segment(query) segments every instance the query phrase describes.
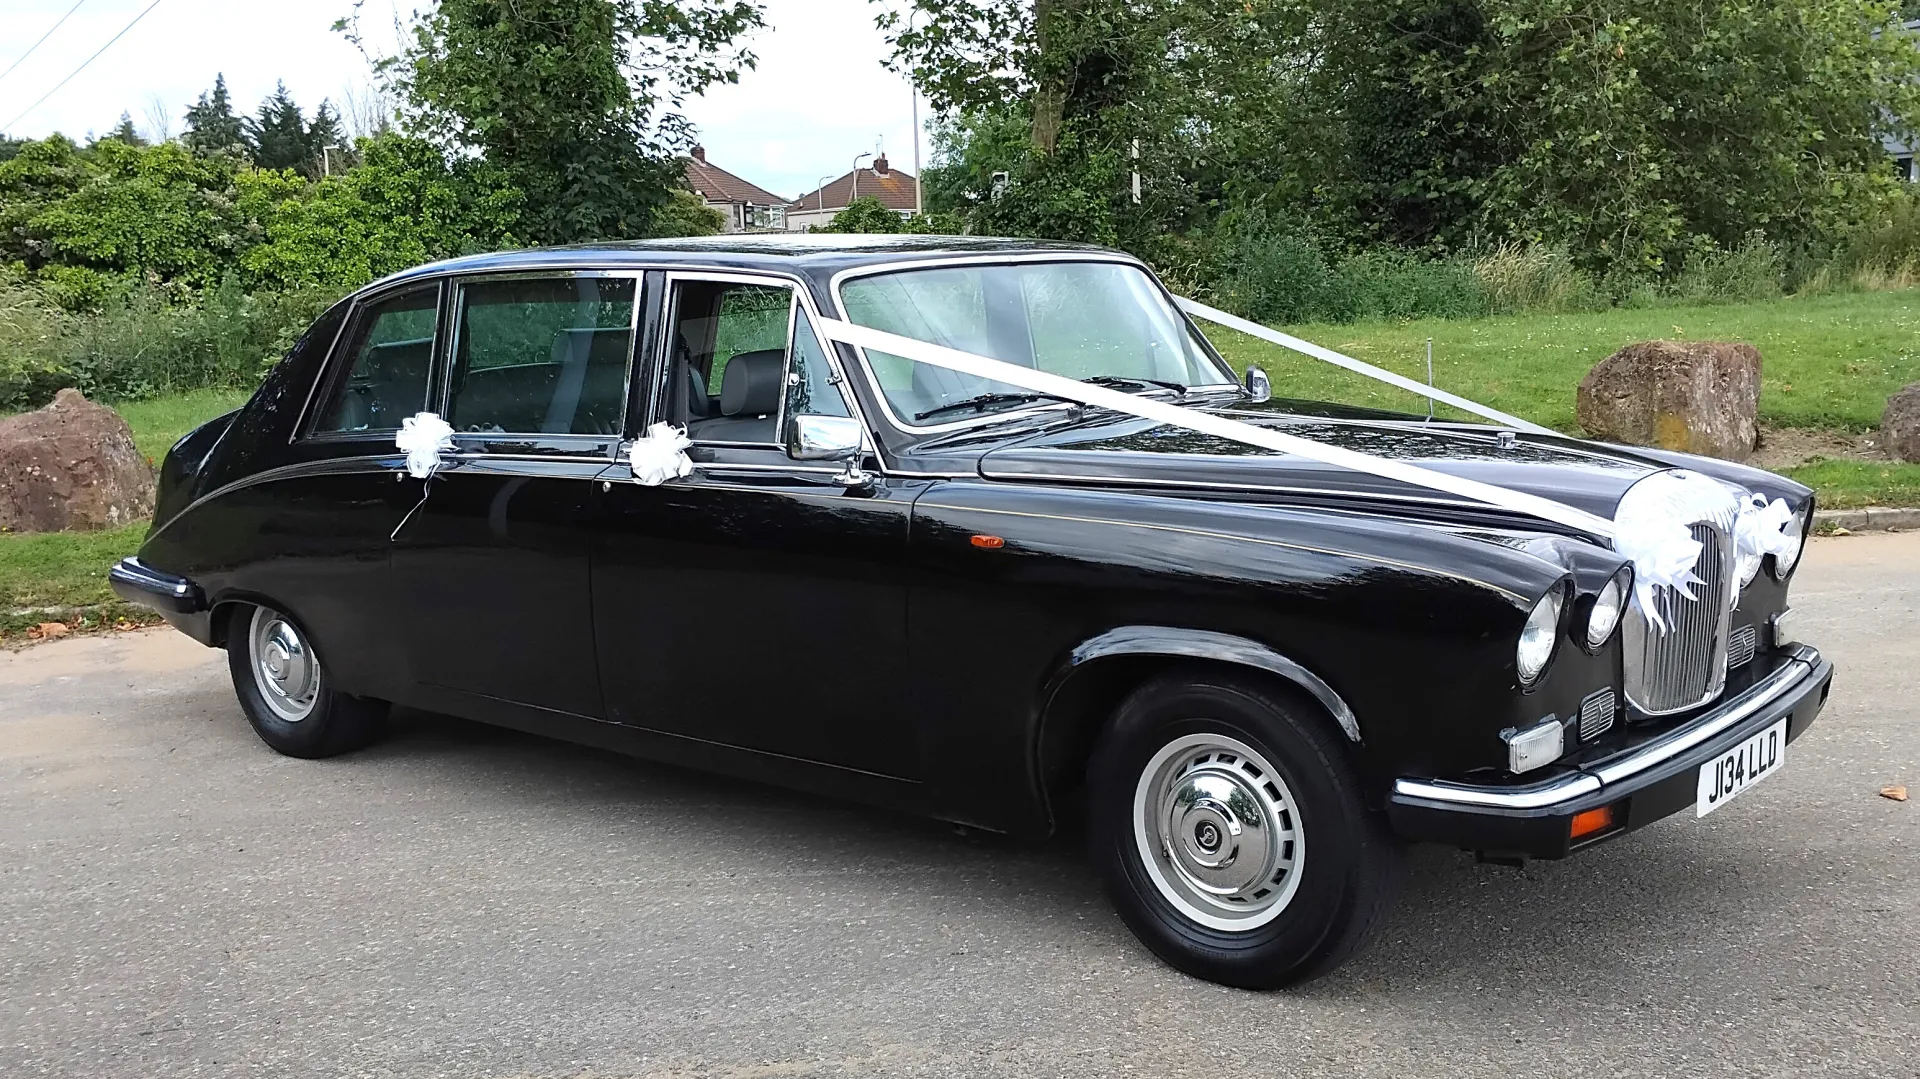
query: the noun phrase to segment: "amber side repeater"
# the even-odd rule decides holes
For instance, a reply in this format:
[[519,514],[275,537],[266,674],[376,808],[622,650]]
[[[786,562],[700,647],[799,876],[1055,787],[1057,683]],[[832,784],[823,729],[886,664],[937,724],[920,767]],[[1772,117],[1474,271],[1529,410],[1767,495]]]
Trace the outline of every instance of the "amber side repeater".
[[984,549],[999,549],[1005,546],[1005,539],[999,536],[986,534],[974,534],[970,541],[974,547]]

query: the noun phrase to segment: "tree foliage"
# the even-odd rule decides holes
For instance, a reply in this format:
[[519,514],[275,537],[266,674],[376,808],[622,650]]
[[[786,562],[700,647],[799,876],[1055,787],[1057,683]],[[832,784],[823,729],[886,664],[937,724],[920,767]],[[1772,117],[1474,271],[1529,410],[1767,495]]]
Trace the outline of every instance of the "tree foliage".
[[244,152],[246,144],[242,121],[234,112],[223,74],[218,74],[213,88],[201,94],[195,105],[189,107],[185,115],[185,129],[181,138],[182,143],[195,152],[204,155]]
[[[1920,51],[1883,0],[879,0],[898,66],[945,112],[949,139],[928,178],[937,203],[966,209],[978,230],[1114,240],[1151,256],[1178,257],[1181,237],[1247,205],[1338,245],[1386,244],[1444,252],[1485,248],[1503,242],[1541,242],[1568,250],[1587,269],[1633,278],[1672,273],[1691,256],[1737,249],[1758,234],[1799,264],[1821,258],[1872,213],[1891,187],[1880,136],[1910,130],[1920,112]],[[1000,199],[991,197],[992,174],[1006,173]]]
[[678,110],[687,97],[717,82],[733,82],[754,57],[734,42],[761,22],[760,9],[746,0],[444,0],[415,22],[411,44],[388,68],[406,104],[403,120],[453,154],[477,152],[525,194],[521,232],[536,244],[648,236],[662,228],[672,191],[682,183],[681,152],[693,142],[689,126]]

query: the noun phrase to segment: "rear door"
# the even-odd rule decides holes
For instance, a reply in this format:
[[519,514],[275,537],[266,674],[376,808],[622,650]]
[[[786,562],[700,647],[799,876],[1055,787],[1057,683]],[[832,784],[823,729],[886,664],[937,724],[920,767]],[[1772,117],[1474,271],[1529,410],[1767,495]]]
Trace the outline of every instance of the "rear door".
[[602,717],[589,584],[588,516],[593,482],[608,468],[622,439],[641,279],[637,273],[549,272],[460,279],[453,282],[438,410],[455,430],[456,451],[429,482],[407,479],[403,485],[424,497],[394,536],[394,589],[402,609],[408,667],[419,704],[490,719],[508,708],[520,722],[547,713]]

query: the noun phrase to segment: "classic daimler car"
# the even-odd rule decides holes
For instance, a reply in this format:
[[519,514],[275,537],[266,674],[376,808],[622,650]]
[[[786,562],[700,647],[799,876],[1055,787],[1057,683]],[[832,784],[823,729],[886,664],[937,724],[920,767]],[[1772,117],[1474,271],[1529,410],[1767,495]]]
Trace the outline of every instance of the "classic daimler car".
[[[1076,246],[969,238],[729,237],[514,252],[426,265],[368,286],[319,318],[244,407],[185,436],[165,458],[155,524],[139,555],[113,568],[114,587],[206,645],[225,648],[242,709],[269,747],[300,757],[342,754],[374,739],[390,704],[426,709],[1009,833],[1083,828],[1121,916],[1150,948],[1179,969],[1236,986],[1275,987],[1327,972],[1357,950],[1390,901],[1402,842],[1448,843],[1498,861],[1562,857],[1690,807],[1702,815],[1774,771],[1826,701],[1832,666],[1792,635],[1786,594],[1811,515],[1809,489],[1742,465],[1491,425],[1284,399],[1258,370],[1236,375],[1153,274],[1128,255]],[[1724,505],[1682,522],[1700,546],[1692,595],[1637,602],[1632,562],[1604,538],[1499,506],[1100,405],[845,342],[849,323],[1129,395],[1532,495],[1610,519],[1649,477],[1683,477],[1731,505],[1734,493],[1785,502],[1789,543],[1761,558],[1746,554]],[[632,450],[657,423],[684,427],[690,471],[642,482]],[[419,412],[444,418],[452,441],[425,480],[410,474],[395,433]]]

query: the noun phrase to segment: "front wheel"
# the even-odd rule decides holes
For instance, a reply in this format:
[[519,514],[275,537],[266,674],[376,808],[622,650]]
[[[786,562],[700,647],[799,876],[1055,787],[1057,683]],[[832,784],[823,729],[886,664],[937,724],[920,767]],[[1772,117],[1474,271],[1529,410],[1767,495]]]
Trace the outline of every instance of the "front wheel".
[[226,638],[231,676],[242,708],[259,737],[279,753],[302,758],[328,757],[363,747],[377,737],[387,711],[386,703],[342,693],[331,686],[317,654],[296,624],[284,614],[269,607],[240,605],[233,610]]
[[1353,765],[1323,718],[1302,702],[1258,682],[1201,669],[1147,683],[1124,701],[1094,752],[1089,781],[1091,849],[1121,916],[1147,946],[1177,969],[1225,985],[1265,989],[1303,981],[1331,971],[1360,949],[1389,905],[1397,883],[1399,849],[1377,813],[1366,806]]

